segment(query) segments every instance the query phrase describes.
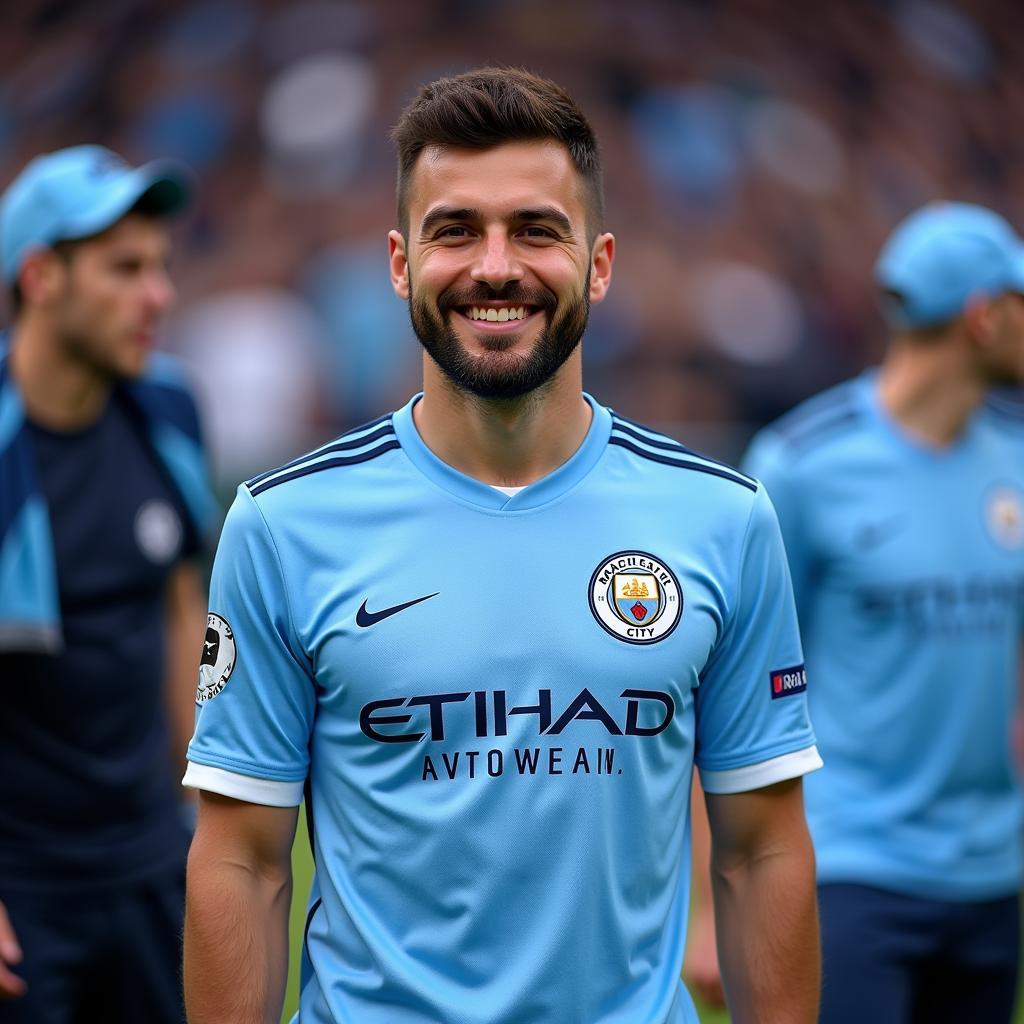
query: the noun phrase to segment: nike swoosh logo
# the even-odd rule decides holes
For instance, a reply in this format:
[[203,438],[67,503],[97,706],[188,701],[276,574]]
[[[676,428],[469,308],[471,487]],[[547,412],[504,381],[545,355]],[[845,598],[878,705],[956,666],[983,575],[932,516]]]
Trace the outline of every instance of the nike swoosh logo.
[[893,516],[878,522],[866,524],[860,528],[854,538],[855,545],[862,550],[869,550],[878,547],[894,538],[903,529],[904,521],[902,516]]
[[436,592],[410,601],[375,612],[368,612],[365,599],[356,613],[356,624],[361,627],[369,627],[380,621],[422,602],[437,596],[441,592]]

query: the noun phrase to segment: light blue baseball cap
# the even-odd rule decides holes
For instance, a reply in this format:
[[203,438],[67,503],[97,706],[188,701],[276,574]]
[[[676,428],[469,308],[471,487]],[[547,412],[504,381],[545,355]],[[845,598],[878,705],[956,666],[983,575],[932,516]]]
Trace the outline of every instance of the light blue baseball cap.
[[13,283],[26,256],[35,249],[48,247],[59,241],[86,238],[106,230],[142,200],[146,211],[160,216],[175,213],[187,204],[194,190],[191,173],[182,165],[169,161],[156,161],[134,168],[113,152],[99,145],[82,145],[44,154],[32,160],[0,197],[0,269],[6,282]]
[[880,288],[897,296],[887,309],[894,324],[912,329],[939,325],[959,317],[972,295],[993,297],[1010,292],[1024,292],[1024,243],[1005,219],[987,208],[960,202],[936,202],[917,210],[897,226],[884,245],[875,267],[876,280]]

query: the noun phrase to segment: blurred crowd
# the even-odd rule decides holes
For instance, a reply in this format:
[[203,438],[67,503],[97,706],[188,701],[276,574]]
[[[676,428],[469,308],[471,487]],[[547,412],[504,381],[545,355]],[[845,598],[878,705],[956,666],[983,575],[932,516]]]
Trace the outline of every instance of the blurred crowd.
[[931,198],[956,198],[989,205],[1024,227],[1024,9],[1011,0],[719,0],[105,0],[101,3],[26,0],[0,15],[0,187],[35,154],[81,142],[103,142],[134,162],[171,155],[189,163],[201,182],[200,203],[181,227],[175,269],[181,297],[165,341],[191,364],[222,487],[400,404],[417,385],[420,355],[403,305],[390,293],[385,233],[394,223],[394,158],[387,131],[421,82],[483,63],[524,65],[563,83],[589,114],[604,144],[608,226],[618,237],[616,275],[609,301],[594,310],[585,346],[588,388],[625,414],[668,430],[695,446],[733,458],[752,429],[809,394],[875,361],[885,340],[870,271],[881,241],[900,216]]

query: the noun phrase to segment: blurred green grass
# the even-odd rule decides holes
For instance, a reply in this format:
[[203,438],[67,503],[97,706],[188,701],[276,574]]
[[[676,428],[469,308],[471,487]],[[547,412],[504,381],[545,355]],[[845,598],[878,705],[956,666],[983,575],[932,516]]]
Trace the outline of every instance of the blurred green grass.
[[[293,850],[293,870],[294,886],[290,922],[290,953],[288,983],[282,1019],[282,1024],[287,1024],[295,1013],[298,1005],[298,980],[299,958],[304,929],[307,899],[312,871],[312,861],[304,825],[300,824]],[[723,1011],[708,1008],[697,1003],[701,1024],[729,1024],[728,1015]],[[1018,1008],[1013,1024],[1024,1024],[1024,1000],[1018,999]],[[300,815],[300,823],[304,822],[304,816]]]

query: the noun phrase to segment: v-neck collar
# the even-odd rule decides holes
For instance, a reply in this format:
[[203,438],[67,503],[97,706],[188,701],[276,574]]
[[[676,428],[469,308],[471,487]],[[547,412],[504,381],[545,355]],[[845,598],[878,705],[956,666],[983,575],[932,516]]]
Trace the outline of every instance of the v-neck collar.
[[527,486],[517,494],[508,497],[490,485],[460,472],[438,458],[423,442],[413,420],[413,408],[422,396],[420,392],[392,416],[392,424],[401,447],[415,467],[438,486],[457,499],[491,511],[514,512],[537,508],[565,494],[589,473],[604,452],[611,433],[612,420],[609,411],[587,394],[582,395],[592,409],[592,421],[582,443],[569,459],[552,472]]

